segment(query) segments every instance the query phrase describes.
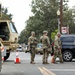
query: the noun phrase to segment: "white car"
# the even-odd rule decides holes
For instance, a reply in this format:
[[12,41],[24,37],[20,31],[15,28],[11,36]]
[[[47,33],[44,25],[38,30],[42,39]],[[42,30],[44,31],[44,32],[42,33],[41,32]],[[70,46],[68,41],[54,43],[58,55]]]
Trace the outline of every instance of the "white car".
[[23,51],[22,46],[19,46],[16,50],[20,51],[21,53]]

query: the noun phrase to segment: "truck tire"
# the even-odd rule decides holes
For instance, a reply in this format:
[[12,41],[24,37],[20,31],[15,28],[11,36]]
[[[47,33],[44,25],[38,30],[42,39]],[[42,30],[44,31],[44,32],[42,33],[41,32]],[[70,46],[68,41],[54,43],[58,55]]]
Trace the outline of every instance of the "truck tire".
[[40,51],[40,55],[43,55],[42,51],[41,53]]
[[63,60],[67,62],[72,61],[73,55],[73,53],[71,51],[67,50],[65,51],[64,51],[62,55],[63,55]]
[[10,54],[10,52],[5,54],[7,55],[5,56],[4,57],[4,61],[5,61],[9,58]]

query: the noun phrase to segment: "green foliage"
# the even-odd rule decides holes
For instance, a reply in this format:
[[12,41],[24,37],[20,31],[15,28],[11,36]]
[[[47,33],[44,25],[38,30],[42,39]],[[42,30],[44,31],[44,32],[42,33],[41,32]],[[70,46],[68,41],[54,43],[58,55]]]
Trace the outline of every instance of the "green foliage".
[[0,20],[12,20],[12,14],[8,14],[8,9],[6,8],[2,8],[2,14],[0,14],[1,18],[0,16]]
[[58,30],[55,30],[55,31],[51,33],[51,38],[53,41],[56,34],[57,34]]
[[[30,16],[26,23],[27,23],[27,25],[23,31],[21,32],[20,37],[20,43],[25,43],[23,42],[27,43],[27,40],[30,35],[31,31],[35,31],[36,33],[37,38],[39,39],[39,38],[42,34],[43,30],[47,30],[49,33],[50,38],[53,39],[56,33],[56,29],[58,29],[58,23],[57,19],[58,17],[56,13],[59,8],[59,2],[58,1],[60,0],[32,0],[31,6],[32,8],[31,12],[32,11],[33,12],[33,16]],[[65,7],[65,3],[63,6],[63,22],[64,26],[65,26],[69,25],[70,27],[75,25],[74,23],[75,21],[73,20],[74,16],[72,16],[72,11],[74,10],[68,9],[68,6]],[[74,32],[75,27],[74,30],[72,27],[71,29],[73,30],[70,30],[71,33],[75,33],[75,30]]]

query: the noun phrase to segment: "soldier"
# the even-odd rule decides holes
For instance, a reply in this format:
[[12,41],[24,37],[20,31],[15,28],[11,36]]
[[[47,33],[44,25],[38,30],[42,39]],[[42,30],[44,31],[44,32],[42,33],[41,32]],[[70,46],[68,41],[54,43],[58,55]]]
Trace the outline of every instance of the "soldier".
[[31,56],[31,62],[29,63],[34,64],[35,64],[34,60],[35,56],[36,50],[35,51],[37,44],[37,40],[35,36],[35,32],[33,31],[32,33],[31,31],[31,35],[28,39],[28,44]]
[[54,54],[53,58],[54,62],[52,63],[56,63],[56,58],[59,57],[60,61],[60,63],[63,63],[63,60],[61,52],[61,42],[60,38],[61,34],[60,35],[59,31],[55,37],[54,42]]
[[49,64],[48,61],[49,51],[48,53],[48,48],[50,48],[50,43],[49,39],[47,35],[48,35],[48,32],[47,31],[43,31],[43,36],[40,37],[40,42],[42,43],[43,53],[43,64]]

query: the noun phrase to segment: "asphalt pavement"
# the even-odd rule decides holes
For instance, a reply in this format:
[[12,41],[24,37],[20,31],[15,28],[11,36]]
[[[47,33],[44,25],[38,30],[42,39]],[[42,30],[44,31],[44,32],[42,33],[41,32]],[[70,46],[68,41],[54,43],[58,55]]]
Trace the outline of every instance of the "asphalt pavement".
[[[30,54],[29,53],[19,52],[19,57],[21,61],[21,63],[19,64],[15,64],[15,61],[14,61],[16,58],[16,53],[15,52],[11,52],[10,58],[6,61],[4,62],[2,66],[2,70],[0,74],[1,75],[75,75],[75,61],[74,60],[71,62],[66,62],[62,63],[62,64],[58,62],[59,63],[55,64],[52,64],[51,61],[51,57],[50,55],[48,60],[50,64],[45,64],[47,65],[42,64],[42,55],[38,54],[36,56],[35,60],[36,64],[30,64]],[[56,60],[58,61],[58,59]]]

